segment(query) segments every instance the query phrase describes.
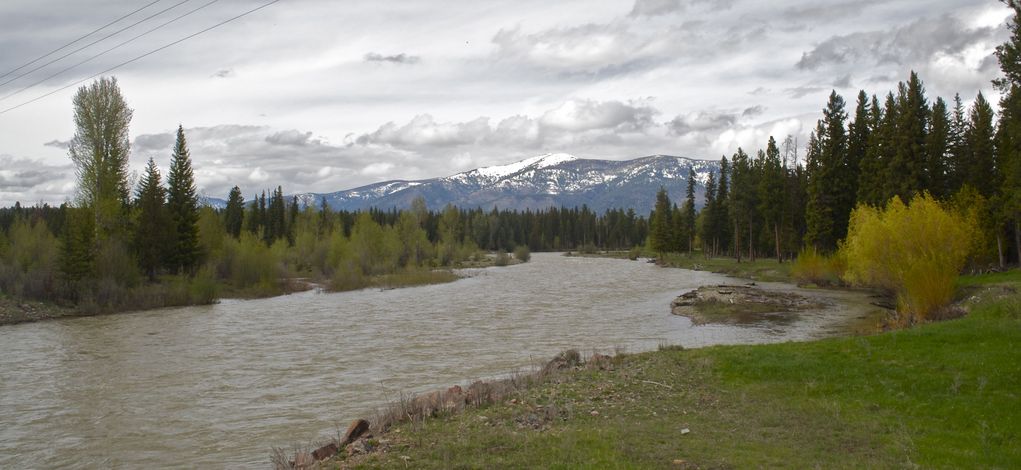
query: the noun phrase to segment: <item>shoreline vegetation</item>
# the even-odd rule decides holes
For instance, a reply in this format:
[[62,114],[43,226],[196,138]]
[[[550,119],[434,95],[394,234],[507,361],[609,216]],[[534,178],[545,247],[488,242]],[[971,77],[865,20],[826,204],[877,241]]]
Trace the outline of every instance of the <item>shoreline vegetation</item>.
[[[279,279],[273,289],[262,285],[257,288],[238,288],[228,283],[219,283],[215,286],[216,298],[192,302],[164,303],[164,299],[183,298],[188,299],[188,285],[185,280],[169,280],[157,285],[164,287],[178,286],[178,298],[172,295],[156,296],[153,306],[108,311],[95,310],[48,301],[18,298],[0,293],[0,326],[59,319],[128,313],[164,308],[209,304],[225,299],[236,299],[249,300],[273,297],[318,289],[330,293],[376,288],[386,290],[452,282],[463,278],[456,270],[511,266],[526,262],[521,259],[530,259],[530,252],[518,249],[514,256],[496,253],[478,253],[447,268],[425,269],[407,269],[392,273],[367,276],[362,275],[341,277],[336,276],[332,279],[291,277]],[[151,290],[144,295],[155,296]]]
[[1014,406],[1021,383],[1021,352],[1014,347],[1021,339],[1021,270],[963,277],[958,280],[955,304],[968,314],[961,317],[868,335],[856,335],[815,341],[743,346],[716,346],[689,350],[665,344],[658,351],[583,358],[577,351],[566,351],[541,367],[491,382],[478,382],[403,399],[376,413],[364,434],[348,441],[338,440],[289,453],[276,449],[272,458],[275,468],[361,468],[526,467],[540,465],[599,468],[603,467],[736,468],[765,466],[847,468],[920,466],[1013,468],[1021,464],[1021,411]]

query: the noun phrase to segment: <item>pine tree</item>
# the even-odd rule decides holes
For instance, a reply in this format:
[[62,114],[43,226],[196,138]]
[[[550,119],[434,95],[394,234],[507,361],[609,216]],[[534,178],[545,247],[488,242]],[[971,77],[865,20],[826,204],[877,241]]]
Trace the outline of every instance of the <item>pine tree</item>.
[[233,186],[229,193],[226,207],[224,211],[224,219],[225,231],[231,236],[235,238],[239,238],[244,221],[244,203],[241,191],[238,186]]
[[139,266],[148,277],[150,281],[155,281],[157,270],[165,258],[165,250],[167,239],[167,229],[168,223],[165,205],[166,201],[165,190],[162,185],[160,173],[151,157],[136,193],[135,205],[137,212],[137,222],[135,226],[134,243],[135,252]]
[[60,239],[59,267],[62,279],[71,287],[72,296],[78,294],[73,285],[80,281],[89,279],[93,276],[95,264],[95,238],[94,215],[86,209],[67,207],[65,218],[65,226]]
[[976,189],[987,198],[991,197],[998,189],[994,161],[994,141],[995,131],[993,125],[993,110],[981,93],[979,93],[971,110],[964,137],[966,161],[962,163],[963,171],[963,183]]
[[946,103],[942,98],[937,98],[932,109],[929,129],[927,134],[926,155],[928,160],[925,178],[925,187],[935,198],[942,199],[947,197],[951,194],[947,180],[947,171],[949,156],[949,145],[951,133],[951,123]]
[[714,228],[713,226],[715,252],[719,254],[721,249],[729,245],[731,234],[729,230],[730,215],[729,200],[729,190],[730,186],[728,181],[731,173],[731,167],[726,157],[722,157],[720,162],[719,177],[716,183],[716,189],[715,206],[713,210],[714,218]]
[[785,197],[785,179],[784,168],[781,161],[779,149],[774,138],[770,136],[767,144],[767,148],[761,161],[761,170],[758,187],[759,199],[759,205],[758,209],[766,226],[772,228],[775,244],[775,252],[778,262],[782,262],[782,254],[780,230],[784,211]]
[[822,154],[821,145],[817,136],[826,132],[823,123],[819,121],[815,130],[810,136],[807,148],[807,161],[806,168],[808,179],[807,193],[808,197],[805,210],[806,226],[805,243],[814,247],[818,250],[832,250],[830,243],[836,242],[833,238],[833,203],[828,199],[827,180],[824,174],[825,169]]
[[858,95],[853,122],[849,125],[847,141],[847,161],[845,186],[848,195],[856,197],[849,202],[852,208],[857,198],[861,168],[866,155],[873,128],[872,124],[873,114],[872,106],[866,93],[862,90]]
[[655,208],[653,213],[650,217],[650,225],[649,246],[651,250],[661,255],[669,251],[671,247],[671,237],[672,225],[671,220],[672,212],[669,197],[665,188],[661,187],[657,194]]
[[182,126],[179,126],[168,177],[168,188],[167,207],[170,218],[168,265],[169,269],[174,272],[192,273],[197,266],[201,254],[198,242],[198,208],[196,190],[190,156]]
[[[742,233],[749,233],[749,249],[753,245],[751,236],[754,212],[756,207],[755,200],[756,188],[753,183],[753,174],[748,155],[740,147],[731,159],[729,213],[733,227],[734,255],[740,263],[742,250],[741,243]],[[753,254],[749,252],[749,257],[753,259]]]
[[700,214],[702,221],[701,234],[703,245],[703,254],[707,259],[716,254],[715,243],[717,236],[714,230],[716,223],[716,177],[715,173],[709,173],[705,187],[705,204]]
[[955,94],[948,141],[948,189],[951,193],[955,193],[964,185],[967,163],[967,146],[964,141],[967,128],[967,116],[960,94]]
[[686,248],[690,256],[693,250],[694,238],[696,230],[695,192],[696,175],[693,168],[689,166],[689,173],[687,181],[686,197],[683,209],[684,224],[685,230],[688,236]]
[[836,250],[837,242],[846,235],[850,213],[854,203],[854,195],[849,193],[846,180],[848,168],[847,159],[847,141],[844,124],[846,117],[844,110],[844,100],[833,91],[824,112],[823,119],[818,122],[814,135],[809,144],[809,205],[806,211],[808,229],[806,242],[825,252]]
[[1003,76],[993,83],[1001,93],[999,126],[997,132],[997,167],[1001,174],[1000,200],[1002,217],[1007,221],[1012,221],[1013,228],[1016,260],[1021,264],[1021,4],[1016,1],[1007,1],[1007,5],[1012,9],[1013,15],[1009,24],[1010,37],[1005,43],[997,47],[996,52]]
[[916,73],[912,71],[907,84],[900,83],[898,89],[897,105],[898,109],[895,148],[890,165],[889,192],[906,201],[924,189],[925,167],[928,160],[925,154],[926,133],[930,111],[924,95],[924,88]]
[[889,200],[891,193],[887,183],[890,178],[889,173],[889,165],[894,151],[896,135],[897,110],[893,93],[887,93],[884,108],[880,109],[877,99],[873,98],[873,110],[871,119],[874,124],[874,129],[871,134],[865,156],[860,165],[859,182],[857,196],[857,202],[873,206],[881,206]]

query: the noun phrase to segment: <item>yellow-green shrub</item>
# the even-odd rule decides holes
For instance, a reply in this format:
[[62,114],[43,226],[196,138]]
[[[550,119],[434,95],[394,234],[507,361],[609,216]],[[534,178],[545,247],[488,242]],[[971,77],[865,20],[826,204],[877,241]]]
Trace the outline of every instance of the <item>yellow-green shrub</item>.
[[883,210],[861,205],[852,212],[848,236],[840,249],[848,265],[844,278],[854,284],[880,287],[896,293],[899,311],[910,319],[923,319],[950,302],[956,278],[967,259],[975,230],[973,222],[942,206],[929,195],[917,195],[908,206],[896,197]]
[[801,250],[791,267],[791,274],[799,283],[823,285],[835,285],[840,283],[844,267],[843,258],[839,254],[834,256],[826,256],[820,253],[813,247],[808,247]]

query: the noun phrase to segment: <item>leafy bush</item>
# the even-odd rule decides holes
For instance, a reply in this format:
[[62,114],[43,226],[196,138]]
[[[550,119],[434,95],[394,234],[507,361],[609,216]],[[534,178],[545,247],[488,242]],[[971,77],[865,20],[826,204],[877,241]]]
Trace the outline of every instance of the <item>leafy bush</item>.
[[924,320],[951,301],[957,276],[967,260],[976,230],[972,221],[943,207],[929,195],[916,196],[907,206],[898,197],[891,200],[886,209],[882,210],[861,205],[852,212],[848,237],[840,248],[847,261],[846,280],[854,284],[876,286],[896,293],[899,312],[907,316],[907,321]]
[[799,283],[825,286],[838,285],[841,281],[841,275],[844,269],[841,256],[828,257],[820,253],[813,246],[801,250],[791,268],[791,274]]
[[502,250],[497,253],[494,262],[495,266],[506,266],[510,263],[510,258],[508,254]]
[[514,253],[514,258],[522,262],[529,262],[531,255],[528,245],[520,245],[515,248]]
[[636,260],[640,257],[642,250],[640,246],[635,246],[630,249],[627,254],[627,258],[632,261]]

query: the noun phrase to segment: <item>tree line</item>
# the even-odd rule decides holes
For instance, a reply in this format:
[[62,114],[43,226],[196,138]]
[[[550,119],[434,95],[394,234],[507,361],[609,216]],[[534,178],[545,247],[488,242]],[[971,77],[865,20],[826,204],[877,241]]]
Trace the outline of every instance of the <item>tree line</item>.
[[843,97],[833,91],[808,141],[803,162],[790,136],[780,145],[770,136],[765,148],[750,155],[740,148],[729,158],[720,159],[720,173],[709,175],[703,209],[695,212],[693,174],[689,176],[687,198],[680,207],[670,201],[664,188],[660,190],[650,222],[649,248],[656,253],[692,252],[697,238],[706,256],[729,255],[738,259],[769,255],[781,261],[793,258],[804,247],[832,254],[847,236],[852,211],[859,206],[882,207],[895,198],[907,202],[917,195],[927,194],[949,206],[969,213],[979,224],[973,265],[1017,263],[1021,252],[1021,110],[1018,26],[1014,21],[1012,40],[997,49],[1005,77],[995,82],[1002,95],[999,117],[980,91],[970,108],[964,106],[958,93],[949,105],[941,96],[930,103],[922,81],[915,72],[882,99],[860,90],[852,113],[848,112]]

